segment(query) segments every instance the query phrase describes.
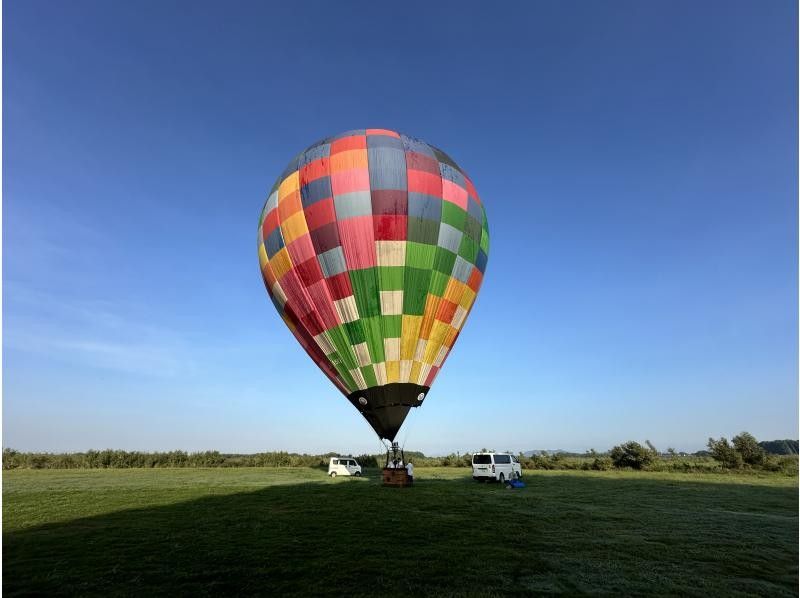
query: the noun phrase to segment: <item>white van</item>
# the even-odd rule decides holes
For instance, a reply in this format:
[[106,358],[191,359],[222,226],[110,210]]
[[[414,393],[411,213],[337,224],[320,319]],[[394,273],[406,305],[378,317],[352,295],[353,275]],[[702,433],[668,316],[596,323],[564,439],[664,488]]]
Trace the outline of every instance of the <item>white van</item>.
[[362,472],[361,466],[353,458],[337,457],[332,457],[329,462],[328,475],[331,477],[336,477],[337,475],[348,476],[361,476]]
[[506,453],[475,453],[472,458],[473,480],[489,480],[498,481],[502,483],[507,480],[520,479],[522,476],[521,466],[516,456]]

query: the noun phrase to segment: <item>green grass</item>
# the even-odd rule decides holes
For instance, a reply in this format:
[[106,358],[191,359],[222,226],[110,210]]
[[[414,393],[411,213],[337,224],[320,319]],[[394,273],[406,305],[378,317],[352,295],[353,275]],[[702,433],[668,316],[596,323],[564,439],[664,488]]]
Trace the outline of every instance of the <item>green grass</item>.
[[5,594],[160,595],[256,594],[337,595],[425,595],[429,596],[568,593],[796,596],[797,592],[798,487],[796,477],[624,472],[527,472],[525,489],[513,490],[471,481],[468,469],[417,469],[417,486],[403,489],[382,488],[374,471],[361,479],[328,479],[320,469],[238,469],[89,470],[7,471],[3,473],[3,588]]

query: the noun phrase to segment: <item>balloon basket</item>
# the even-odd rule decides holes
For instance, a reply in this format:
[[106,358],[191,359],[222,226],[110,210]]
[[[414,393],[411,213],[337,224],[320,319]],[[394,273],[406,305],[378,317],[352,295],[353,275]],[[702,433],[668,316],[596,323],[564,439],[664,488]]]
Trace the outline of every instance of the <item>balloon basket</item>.
[[386,460],[386,465],[382,470],[382,482],[383,486],[396,487],[406,487],[413,485],[413,476],[409,475],[408,471],[406,468],[405,457],[403,452],[396,441],[393,441],[387,449]]
[[383,486],[394,487],[405,487],[413,485],[413,478],[409,476],[407,470],[403,467],[398,468],[383,468],[382,473]]

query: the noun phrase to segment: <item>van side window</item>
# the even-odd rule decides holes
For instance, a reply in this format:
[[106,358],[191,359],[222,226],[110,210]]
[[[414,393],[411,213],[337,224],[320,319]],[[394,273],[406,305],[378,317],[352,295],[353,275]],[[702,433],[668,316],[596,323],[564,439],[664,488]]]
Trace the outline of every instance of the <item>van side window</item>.
[[495,455],[495,463],[498,464],[508,464],[512,461],[510,461],[510,456],[508,455]]
[[332,465],[337,465],[339,464],[339,460],[337,459],[333,459],[332,463],[334,464]]

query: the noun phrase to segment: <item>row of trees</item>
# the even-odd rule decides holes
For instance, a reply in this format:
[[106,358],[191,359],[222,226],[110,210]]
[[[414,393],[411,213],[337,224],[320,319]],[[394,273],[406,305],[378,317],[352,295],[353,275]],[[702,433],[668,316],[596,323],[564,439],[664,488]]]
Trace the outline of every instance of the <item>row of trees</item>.
[[[643,445],[635,441],[629,441],[613,447],[609,452],[599,453],[593,449],[583,454],[541,452],[529,455],[519,454],[518,458],[524,469],[543,469],[547,470],[568,469],[595,470],[625,469],[659,471],[710,472],[726,469],[745,469],[782,472],[790,474],[797,473],[798,465],[797,452],[797,441],[789,440],[758,442],[754,436],[747,432],[743,432],[729,441],[723,437],[718,440],[709,438],[708,451],[701,451],[692,455],[681,453],[670,447],[663,454],[647,439]],[[421,464],[441,466],[469,466],[471,462],[471,453],[423,460]],[[483,449],[479,452],[494,452]]]
[[[224,454],[217,451],[210,451],[189,453],[184,451],[154,452],[150,453],[146,452],[113,450],[93,450],[77,453],[27,453],[5,448],[3,452],[3,469],[76,469],[193,467],[327,467],[329,458],[337,455],[333,453],[318,455],[300,454],[284,452],[269,452],[245,455],[233,454]],[[376,465],[375,456],[361,455],[355,458],[368,467]]]
[[[747,432],[742,432],[729,441],[723,437],[716,439],[710,437],[707,444],[708,450],[707,455],[723,469],[740,470],[746,468],[773,471],[797,472],[797,463],[796,452],[788,452],[780,456],[769,455],[763,444],[759,442],[753,435]],[[634,441],[630,441],[612,448],[608,456],[612,467],[642,470],[647,469],[663,469],[663,455],[647,440],[644,446]],[[674,449],[668,449],[667,456],[670,460],[676,456]],[[790,441],[780,441],[786,446]]]
[[[530,455],[518,454],[523,469],[567,469],[600,470],[619,469],[687,471],[717,471],[721,468],[736,470],[748,469],[797,473],[797,451],[781,456],[770,455],[764,445],[770,443],[759,443],[751,433],[743,432],[730,440],[709,438],[707,452],[693,455],[679,454],[672,448],[661,454],[648,440],[644,445],[634,441],[625,442],[604,453],[591,450],[581,455],[542,452]],[[327,467],[330,457],[338,456],[334,453],[315,455],[280,452],[269,452],[246,455],[225,454],[214,451],[189,453],[182,451],[158,452],[151,453],[132,451],[109,450],[62,454],[44,453],[25,453],[6,448],[3,452],[3,469],[155,468],[166,467]],[[418,466],[453,467],[470,467],[472,459],[472,453],[455,453],[440,457],[428,457],[419,452],[406,452],[404,456]],[[377,467],[384,462],[385,455],[357,455],[356,459],[363,467]],[[782,443],[779,448],[791,450],[793,441],[772,441]],[[480,452],[490,452],[484,448]]]

